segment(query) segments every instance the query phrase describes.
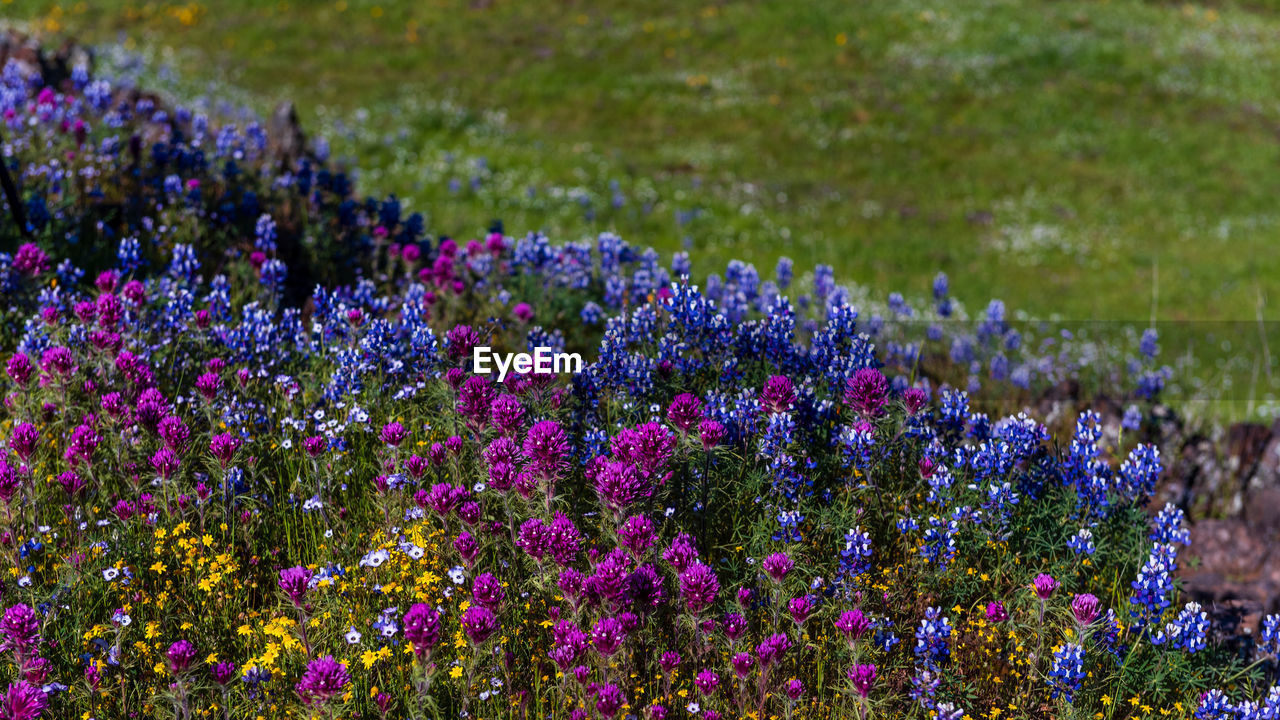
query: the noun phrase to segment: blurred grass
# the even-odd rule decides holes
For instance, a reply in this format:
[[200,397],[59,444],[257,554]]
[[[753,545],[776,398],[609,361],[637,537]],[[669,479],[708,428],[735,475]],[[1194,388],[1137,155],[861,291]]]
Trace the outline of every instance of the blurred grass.
[[[380,3],[365,0],[277,3],[231,0],[212,3],[4,0],[0,14],[93,41],[114,40],[119,32],[142,46],[170,48],[165,57],[187,77],[244,88],[262,109],[285,97],[299,103],[305,127],[325,129],[339,155],[359,156],[365,192],[393,192],[427,215],[433,232],[470,237],[499,217],[513,233],[539,228],[560,239],[611,229],[642,245],[694,251],[696,272],[713,272],[734,256],[754,263],[768,276],[778,255],[792,256],[801,272],[816,263],[832,263],[839,278],[920,298],[938,269],[950,273],[957,295],[975,309],[993,296],[1032,316],[1072,320],[1247,321],[1280,317],[1270,298],[1280,290],[1279,215],[1275,200],[1280,174],[1280,3],[980,0],[875,2],[746,0],[732,3],[443,1]],[[1259,372],[1251,355],[1240,366]]]

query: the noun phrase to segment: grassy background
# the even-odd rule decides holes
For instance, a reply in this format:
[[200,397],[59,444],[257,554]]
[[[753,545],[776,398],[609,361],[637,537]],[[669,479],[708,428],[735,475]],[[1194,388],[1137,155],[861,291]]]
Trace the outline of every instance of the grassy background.
[[[186,78],[236,86],[262,109],[285,97],[298,102],[305,127],[322,129],[339,155],[359,157],[365,191],[392,192],[428,216],[431,231],[468,238],[499,216],[513,233],[539,228],[558,238],[614,229],[641,245],[694,251],[695,271],[716,271],[733,256],[754,262],[768,276],[778,255],[792,256],[801,271],[819,262],[833,264],[840,278],[920,298],[938,269],[950,273],[958,298],[977,309],[993,296],[1035,317],[1206,323],[1191,332],[1229,364],[1241,354],[1207,337],[1219,323],[1242,322],[1277,319],[1280,254],[1272,251],[1280,231],[1280,2],[1184,4],[1130,0],[1026,2],[1020,0],[740,2],[426,0],[419,2],[222,0],[216,3],[0,0],[0,14],[98,42],[127,32],[128,42],[155,49]],[[1255,383],[1278,369],[1254,347],[1245,359]]]

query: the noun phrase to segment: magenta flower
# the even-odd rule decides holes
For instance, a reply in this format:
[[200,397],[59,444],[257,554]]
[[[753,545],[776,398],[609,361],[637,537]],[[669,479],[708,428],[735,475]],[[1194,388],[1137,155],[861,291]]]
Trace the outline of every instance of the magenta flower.
[[843,612],[837,620],[835,626],[846,638],[851,645],[861,638],[871,628],[871,622],[860,609],[855,609]]
[[779,413],[788,411],[796,400],[793,382],[785,376],[775,375],[768,378],[761,392],[760,401],[766,412],[773,413]]
[[518,398],[512,395],[503,393],[494,398],[490,407],[490,419],[493,426],[506,436],[514,436],[519,432],[524,418],[524,409]]
[[627,634],[619,620],[612,617],[604,617],[597,621],[591,631],[591,644],[600,655],[606,658],[610,657],[618,651],[626,640]]
[[986,616],[987,620],[993,623],[1002,623],[1010,618],[1002,601],[993,601],[986,606]]
[[328,442],[326,438],[322,436],[311,436],[303,440],[303,446],[305,451],[310,457],[315,458],[324,452],[327,448]]
[[483,643],[499,630],[498,620],[488,608],[476,605],[470,607],[462,614],[460,622],[463,630],[473,645],[479,645]]
[[1073,600],[1071,606],[1074,616],[1078,624],[1082,627],[1088,626],[1100,617],[1101,613],[1100,601],[1097,597],[1091,594],[1086,593],[1076,595]]
[[500,581],[490,573],[483,573],[475,577],[473,583],[472,594],[473,600],[480,605],[491,610],[497,610],[505,599],[505,592]]
[[175,675],[183,673],[189,668],[196,656],[196,648],[188,641],[184,639],[173,643],[166,652],[166,656],[170,669]]
[[626,702],[625,693],[614,684],[607,684],[599,688],[595,704],[596,710],[602,717],[607,719],[615,717]]
[[21,352],[17,352],[6,362],[6,369],[9,376],[14,382],[20,386],[25,386],[30,380],[34,374],[35,369],[30,357]]
[[158,432],[168,448],[177,454],[184,451],[190,439],[190,430],[178,416],[169,416],[162,419],[158,425]]
[[717,673],[708,669],[704,669],[698,673],[695,679],[695,684],[703,695],[710,695],[714,693],[719,685],[720,679]]
[[45,271],[50,263],[50,258],[45,251],[33,243],[28,242],[21,245],[12,258],[11,265],[14,270],[30,277],[36,277]]
[[808,595],[792,598],[788,604],[788,610],[795,625],[803,626],[809,617],[816,608],[815,607],[812,596]]
[[1038,598],[1042,600],[1048,600],[1053,593],[1059,586],[1059,583],[1048,574],[1042,573],[1037,575],[1033,582],[1033,589]]
[[48,703],[46,695],[40,688],[25,681],[21,681],[10,684],[0,704],[0,715],[9,720],[36,720],[47,707]]
[[236,667],[234,663],[228,662],[218,662],[211,670],[211,675],[215,683],[221,686],[225,686],[235,679],[236,675]]
[[738,652],[731,659],[731,664],[737,677],[741,679],[748,677],[755,666],[755,660],[751,654],[746,652]]
[[199,376],[196,381],[195,386],[197,391],[206,401],[210,402],[214,400],[220,392],[221,386],[221,380],[220,376],[212,372],[206,372]]
[[705,564],[696,561],[679,575],[680,592],[688,610],[695,615],[705,610],[713,604],[719,591],[719,582],[714,571]]
[[39,433],[35,426],[28,422],[21,422],[13,430],[9,439],[10,446],[24,463],[28,461],[36,449],[39,438]]
[[439,614],[433,609],[422,603],[416,603],[408,610],[403,619],[405,636],[413,645],[414,652],[420,660],[429,656],[430,652],[439,641],[441,634],[441,624]]
[[855,691],[864,699],[868,696],[877,678],[877,670],[875,665],[868,664],[864,665],[860,664],[852,668],[847,672],[847,676],[851,682]]
[[401,423],[393,421],[384,425],[380,432],[380,439],[385,443],[393,447],[398,447],[408,435],[407,431]]
[[210,442],[210,452],[223,468],[227,467],[233,459],[235,454],[241,446],[241,440],[238,438],[228,433],[221,433],[213,437]]
[[791,642],[787,635],[782,633],[774,633],[757,646],[756,651],[760,664],[765,670],[776,663],[781,661],[782,657],[791,646]]
[[296,684],[295,689],[304,702],[309,705],[323,704],[342,692],[351,681],[346,665],[337,661],[330,654],[310,661],[300,681]]
[[681,393],[674,398],[667,410],[667,418],[677,429],[686,434],[698,423],[703,419],[702,402],[698,396],[688,393]]
[[643,515],[634,515],[625,520],[619,530],[619,536],[623,544],[637,560],[642,558],[654,544],[656,539],[654,525],[648,517]]
[[529,470],[535,475],[545,480],[556,479],[568,466],[569,444],[564,431],[556,421],[545,420],[534,424],[529,430],[523,445],[523,452],[529,463]]
[[845,400],[848,405],[863,416],[874,417],[880,414],[888,398],[889,387],[887,379],[880,371],[873,368],[864,368],[859,370],[846,382]]
[[23,603],[18,603],[8,608],[0,619],[0,633],[4,639],[4,649],[13,650],[21,654],[26,654],[33,650],[39,642],[40,619],[35,610]]
[[168,447],[162,447],[151,457],[151,465],[163,479],[168,480],[179,469],[181,462],[177,455]]
[[799,699],[804,694],[804,687],[803,682],[798,679],[791,679],[788,683],[785,689],[786,694],[790,700],[795,701]]
[[534,313],[533,309],[528,303],[520,302],[513,307],[512,315],[522,322],[528,322],[533,319]]
[[302,566],[297,566],[292,568],[284,569],[279,572],[278,586],[282,589],[296,607],[302,608],[312,574],[310,570]]
[[784,553],[776,553],[766,557],[762,563],[762,567],[765,573],[776,583],[782,583],[794,567],[794,562]]
[[903,392],[903,402],[908,415],[914,416],[928,404],[929,399],[929,395],[927,391],[921,388],[912,387]]
[[724,437],[725,433],[723,425],[717,421],[712,419],[702,420],[699,426],[700,438],[704,451],[708,451],[720,445]]

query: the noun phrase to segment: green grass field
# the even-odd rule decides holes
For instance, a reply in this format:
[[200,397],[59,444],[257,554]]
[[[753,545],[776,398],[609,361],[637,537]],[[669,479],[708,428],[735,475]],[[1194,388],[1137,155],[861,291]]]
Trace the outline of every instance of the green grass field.
[[399,2],[92,2],[4,1],[2,15],[94,42],[118,38],[155,51],[188,82],[231,84],[262,110],[285,97],[298,102],[305,127],[323,130],[339,156],[359,157],[366,192],[393,192],[428,217],[432,232],[469,237],[501,217],[511,233],[543,228],[552,237],[577,237],[607,229],[668,252],[695,247],[704,274],[734,257],[754,262],[767,275],[780,254],[792,257],[800,269],[828,262],[842,279],[922,298],[938,269],[949,273],[959,298],[974,310],[994,296],[1037,318],[1252,322],[1280,317],[1271,296],[1280,291],[1280,253],[1271,251],[1280,232],[1280,5],[1268,2],[1202,4],[1009,0],[678,3],[625,0],[537,3],[494,0]]

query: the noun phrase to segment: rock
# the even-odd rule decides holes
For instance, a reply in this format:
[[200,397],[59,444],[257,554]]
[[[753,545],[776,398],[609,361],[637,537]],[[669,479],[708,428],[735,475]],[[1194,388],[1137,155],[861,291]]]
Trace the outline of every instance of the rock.
[[271,118],[269,129],[270,144],[269,151],[282,168],[293,167],[296,161],[307,154],[306,136],[301,127],[295,107],[292,102],[284,101],[277,106]]

